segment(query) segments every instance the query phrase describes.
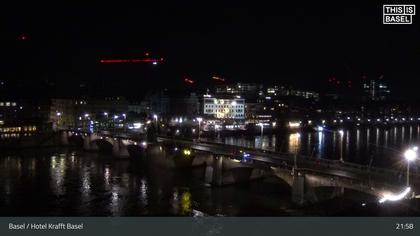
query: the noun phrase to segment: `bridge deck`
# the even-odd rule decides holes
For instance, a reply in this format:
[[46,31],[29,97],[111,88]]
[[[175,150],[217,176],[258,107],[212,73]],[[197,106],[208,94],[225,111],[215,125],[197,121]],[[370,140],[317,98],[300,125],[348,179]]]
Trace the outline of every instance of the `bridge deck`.
[[[399,178],[400,172],[396,170],[366,166],[354,163],[342,162],[338,160],[314,159],[300,155],[296,155],[296,169],[310,171],[322,174],[352,179],[358,179],[367,182],[381,182],[385,185],[394,186],[404,186],[405,182],[405,178]],[[175,143],[175,144],[188,146],[194,150],[208,152],[218,155],[227,156],[236,159],[240,159],[240,150],[249,153],[252,161],[252,165],[258,165],[262,167],[270,168],[272,166],[292,169],[295,166],[294,161],[295,155],[288,153],[282,153],[257,149],[248,148],[237,146],[204,141],[197,142],[196,140],[186,139],[176,139],[165,137],[158,137],[158,142],[167,143]],[[411,173],[410,175],[412,183],[418,185],[420,176],[416,173]]]

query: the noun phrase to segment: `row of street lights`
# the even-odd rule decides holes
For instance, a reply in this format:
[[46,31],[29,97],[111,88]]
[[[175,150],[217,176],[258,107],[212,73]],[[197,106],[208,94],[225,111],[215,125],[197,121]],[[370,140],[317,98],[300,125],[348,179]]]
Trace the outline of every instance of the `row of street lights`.
[[[408,149],[404,152],[404,158],[405,158],[407,162],[407,166],[406,183],[407,187],[409,187],[410,181],[409,176],[410,178],[410,162],[411,162],[415,161],[418,157],[418,147],[416,146],[413,147]],[[344,162],[343,157],[343,141],[344,131],[342,130],[338,130],[338,132],[340,136],[341,141],[340,150],[340,161],[343,162]],[[322,132],[324,130],[322,126],[319,126],[318,129],[319,132]],[[262,124],[261,127],[262,128],[263,128]]]
[[[197,117],[196,119],[198,123],[198,141],[200,140],[201,130],[201,123],[203,120],[203,118],[201,117]],[[158,115],[154,114],[153,117],[155,120],[156,127],[158,127]]]

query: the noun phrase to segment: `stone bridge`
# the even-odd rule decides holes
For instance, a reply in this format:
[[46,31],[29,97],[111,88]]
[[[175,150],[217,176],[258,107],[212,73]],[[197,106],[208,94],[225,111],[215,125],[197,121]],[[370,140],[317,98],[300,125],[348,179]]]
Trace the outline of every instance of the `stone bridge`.
[[[349,189],[354,190],[368,194],[380,199],[387,195],[400,193],[407,189],[406,185],[397,182],[395,171],[376,168],[367,168],[366,166],[336,161],[323,160],[318,162],[314,160],[307,160],[300,158],[294,161],[294,156],[289,154],[279,154],[262,152],[257,150],[247,152],[250,157],[244,158],[242,149],[239,153],[237,146],[233,147],[229,145],[222,145],[211,143],[181,140],[172,140],[164,138],[157,138],[161,144],[169,144],[194,150],[196,155],[204,155],[206,153],[207,158],[195,163],[205,165],[205,184],[208,186],[220,186],[237,183],[270,176],[274,176],[283,181],[291,188],[293,202],[301,205],[319,201],[315,193],[317,188],[328,188],[332,191],[329,197],[335,197],[344,193],[344,189]],[[414,179],[419,176],[413,176]]]
[[102,146],[108,146],[112,152],[113,156],[120,158],[126,158],[130,157],[129,149],[138,149],[139,151],[143,150],[147,147],[147,143],[144,139],[131,137],[114,135],[108,134],[92,133],[79,131],[61,131],[60,138],[61,144],[66,145],[70,145],[70,140],[75,138],[82,141],[83,149],[87,151],[100,151]]

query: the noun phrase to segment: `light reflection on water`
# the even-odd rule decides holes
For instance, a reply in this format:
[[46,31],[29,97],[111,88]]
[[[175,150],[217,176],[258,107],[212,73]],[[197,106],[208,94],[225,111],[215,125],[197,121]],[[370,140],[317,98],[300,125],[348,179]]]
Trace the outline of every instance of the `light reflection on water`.
[[[181,171],[153,165],[147,162],[138,160],[116,160],[109,154],[73,152],[59,149],[48,151],[41,149],[37,151],[30,151],[8,156],[0,156],[0,215],[9,216],[134,216],[150,215],[155,216],[173,215],[188,216],[200,212],[211,215],[235,215],[241,213],[251,215],[285,215],[284,209],[291,205],[288,189],[281,185],[262,182],[247,185],[229,186],[219,189],[205,187],[203,183],[204,173],[203,168],[186,171]],[[270,197],[265,193],[271,192]]]
[[[296,210],[291,202],[290,188],[275,180],[252,182],[245,185],[236,185],[219,188],[208,188],[203,185],[204,169],[182,170],[173,170],[138,160],[114,160],[110,154],[92,153],[63,149],[48,151],[42,150],[11,154],[0,154],[0,215],[11,216],[19,215],[30,216],[134,216],[150,215],[155,216],[175,215],[187,216],[196,211],[211,215],[272,215],[277,216],[306,214],[302,209]],[[333,131],[291,133],[250,137],[228,137],[218,140],[228,144],[260,148],[268,150],[303,154],[310,158],[340,159],[341,154],[346,161],[369,163],[372,159],[372,165],[389,166],[401,159],[400,152],[406,145],[419,142],[420,126],[404,128],[398,127],[388,129],[364,128],[344,131],[343,135]],[[327,206],[335,211],[341,208],[341,201],[337,206],[332,203],[309,215],[323,215]],[[156,151],[156,156],[166,152]],[[414,164],[411,171],[418,171]],[[162,159],[168,159],[167,155]]]
[[401,159],[402,150],[411,145],[420,145],[420,125],[407,126],[386,128],[374,127],[359,128],[344,130],[344,135],[340,135],[336,130],[324,130],[324,132],[299,132],[300,136],[295,132],[290,133],[272,134],[252,136],[241,136],[221,137],[213,141],[221,142],[226,144],[282,152],[293,153],[297,152],[310,158],[321,158],[338,160],[342,156],[345,161],[367,164],[373,157],[373,165],[389,167]]

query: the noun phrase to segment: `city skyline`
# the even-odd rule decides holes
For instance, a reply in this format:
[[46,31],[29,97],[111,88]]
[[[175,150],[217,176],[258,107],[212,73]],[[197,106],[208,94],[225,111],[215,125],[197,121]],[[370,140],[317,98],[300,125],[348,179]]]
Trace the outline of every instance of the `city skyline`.
[[[420,94],[419,25],[414,5],[384,6],[382,2],[356,3],[228,3],[224,2],[198,3],[181,2],[161,3],[149,1],[132,4],[119,2],[114,4],[56,5],[34,2],[10,4],[0,16],[3,32],[0,45],[0,216],[116,217],[137,216],[191,217],[200,224],[199,217],[227,217],[328,216],[375,216],[414,217],[420,214]],[[40,230],[48,225],[10,220],[8,230]],[[415,224],[408,221],[396,221],[391,224],[411,231]],[[69,230],[82,229],[84,224],[74,222],[66,225]],[[401,20],[412,24],[389,24]],[[189,227],[183,234],[195,234]],[[64,228],[64,222],[53,227]]]

